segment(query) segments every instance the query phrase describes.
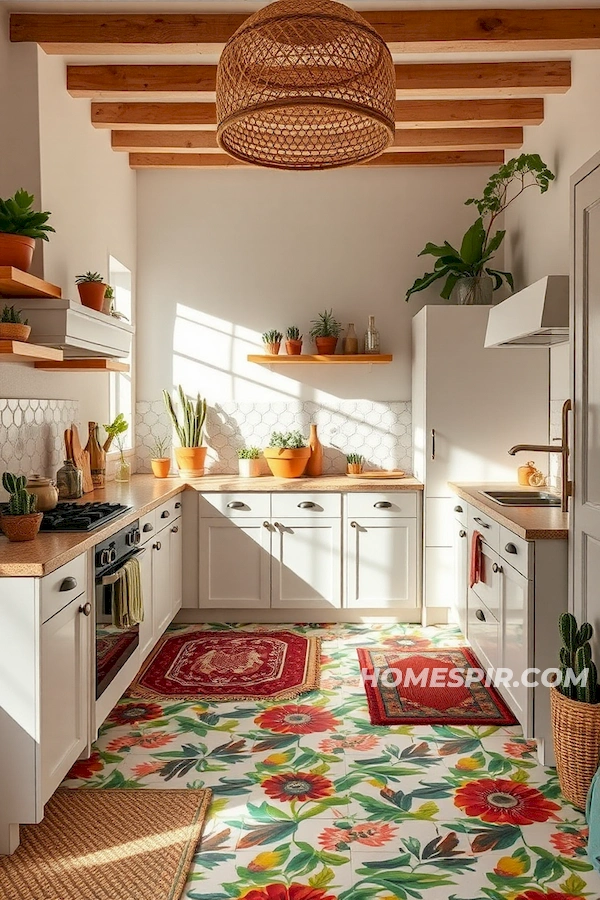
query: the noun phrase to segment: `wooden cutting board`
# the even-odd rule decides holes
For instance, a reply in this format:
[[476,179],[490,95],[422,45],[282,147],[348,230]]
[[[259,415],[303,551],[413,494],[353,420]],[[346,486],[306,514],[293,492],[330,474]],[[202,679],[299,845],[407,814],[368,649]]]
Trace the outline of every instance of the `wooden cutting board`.
[[83,492],[88,493],[93,492],[94,486],[92,481],[90,461],[89,453],[83,449],[79,437],[77,426],[72,423],[71,430],[71,439],[73,459],[75,464],[82,472],[82,478]]

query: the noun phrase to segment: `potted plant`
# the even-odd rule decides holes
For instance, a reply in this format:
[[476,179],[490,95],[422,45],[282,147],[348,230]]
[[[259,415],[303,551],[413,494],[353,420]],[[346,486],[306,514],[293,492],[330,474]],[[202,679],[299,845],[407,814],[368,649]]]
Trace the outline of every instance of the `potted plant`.
[[300,355],[302,351],[302,336],[297,326],[289,326],[286,331],[286,351],[287,355]]
[[56,230],[47,224],[50,212],[37,212],[32,209],[34,197],[23,189],[19,189],[12,197],[5,200],[0,199],[0,266],[11,266],[26,272],[30,270],[36,239],[48,241],[48,233]]
[[265,352],[269,355],[275,355],[279,354],[280,347],[282,339],[282,333],[276,330],[270,330],[262,334],[262,339]]
[[[600,700],[596,665],[592,662],[590,641],[593,635],[592,626],[585,621],[578,630],[576,618],[568,612],[559,617],[559,628],[563,644],[560,651],[561,680],[551,689],[551,708],[552,728],[558,778],[563,795],[579,809],[585,809],[587,794],[600,760]],[[588,675],[579,683],[571,683],[580,679],[582,673]]]
[[130,479],[130,463],[125,459],[124,452],[124,438],[129,426],[127,421],[123,413],[119,413],[111,424],[103,425],[108,436],[103,448],[106,453],[111,445],[113,440],[115,440],[119,449],[119,457],[115,474],[115,480],[119,482],[128,482]]
[[114,288],[110,285],[106,285],[104,296],[104,300],[103,307],[102,311],[109,315],[113,315],[115,297],[115,293]]
[[169,475],[171,464],[171,459],[167,452],[170,445],[170,441],[168,436],[155,438],[151,450],[151,457],[150,462],[153,473],[156,478],[164,478]]
[[178,390],[179,402],[181,409],[181,423],[179,420],[169,391],[163,390],[163,396],[166,408],[171,418],[181,446],[175,448],[175,458],[182,477],[198,477],[204,475],[204,470],[207,448],[202,446],[207,407],[206,400],[197,395],[196,401],[189,400],[186,396],[180,384]]
[[2,485],[9,495],[8,505],[0,516],[0,527],[8,539],[15,542],[33,540],[39,531],[43,516],[42,512],[36,512],[36,496],[24,489],[28,479],[24,476],[19,476],[6,472],[2,475]]
[[327,355],[331,355],[335,354],[338,337],[342,329],[341,323],[336,320],[333,316],[332,309],[319,314],[311,323],[312,327],[310,333],[315,342],[318,354]]
[[356,475],[363,473],[364,462],[364,458],[361,454],[355,453],[350,453],[346,455],[347,465],[347,474],[352,474]]
[[98,311],[102,311],[103,309],[106,291],[107,286],[99,273],[89,271],[76,277],[76,282],[82,304],[88,308]]
[[273,476],[284,478],[293,478],[300,477],[305,471],[311,452],[304,437],[300,431],[286,432],[275,432],[271,435],[270,444],[263,452]]
[[240,477],[257,477],[261,475],[260,453],[260,449],[255,447],[245,447],[239,449],[237,453],[238,457],[239,473]]
[[21,320],[21,313],[13,307],[4,306],[0,315],[0,339],[4,340],[27,341],[31,332],[31,328],[28,323],[28,319]]
[[[444,285],[440,294],[441,298],[461,304],[491,304],[493,291],[498,290],[505,280],[513,291],[514,285],[512,274],[488,266],[501,245],[506,232],[501,230],[491,233],[497,217],[528,188],[537,186],[542,194],[546,192],[554,176],[538,154],[523,154],[502,165],[490,178],[485,188],[481,199],[470,198],[465,205],[476,205],[480,216],[464,234],[459,251],[446,241],[441,246],[428,242],[419,255],[430,255],[436,258],[434,270],[416,279],[405,295],[407,301],[413,293],[424,290],[440,279],[444,279]],[[516,192],[512,190],[516,184]]]

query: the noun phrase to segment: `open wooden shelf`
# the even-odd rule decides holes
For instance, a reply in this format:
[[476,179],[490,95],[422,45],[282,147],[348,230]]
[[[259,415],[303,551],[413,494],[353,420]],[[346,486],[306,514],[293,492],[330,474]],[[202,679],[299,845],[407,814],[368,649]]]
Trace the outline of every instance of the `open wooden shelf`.
[[31,363],[38,361],[52,361],[60,363],[63,358],[63,351],[61,350],[19,341],[0,340],[0,362]]
[[33,297],[51,299],[61,298],[61,288],[26,272],[9,266],[0,266],[0,296],[11,298],[29,298]]
[[259,365],[320,364],[386,364],[392,362],[393,356],[389,354],[366,354],[346,355],[342,354],[330,355],[312,355],[304,354],[296,356],[289,356],[285,354],[278,355],[252,354],[247,357],[248,361]]
[[35,367],[41,369],[55,371],[103,372],[115,372],[124,373],[129,372],[130,368],[128,364],[115,359],[101,358],[88,358],[84,359],[68,359],[60,361],[41,361],[35,363]]

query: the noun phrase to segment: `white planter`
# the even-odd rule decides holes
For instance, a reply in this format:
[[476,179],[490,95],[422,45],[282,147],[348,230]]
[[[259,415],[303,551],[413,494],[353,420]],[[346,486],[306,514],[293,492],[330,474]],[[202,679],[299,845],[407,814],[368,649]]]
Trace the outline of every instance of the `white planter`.
[[261,475],[261,463],[260,459],[238,459],[239,467],[239,473],[240,477],[257,477]]

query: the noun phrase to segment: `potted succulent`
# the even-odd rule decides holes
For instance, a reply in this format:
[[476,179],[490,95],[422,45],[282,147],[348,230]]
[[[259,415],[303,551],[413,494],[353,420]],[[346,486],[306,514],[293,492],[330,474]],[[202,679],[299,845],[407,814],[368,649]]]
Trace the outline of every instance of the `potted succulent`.
[[20,312],[13,307],[4,306],[0,314],[0,339],[4,340],[23,341],[27,341],[31,332],[31,328],[28,323],[28,319],[22,320]]
[[239,449],[237,453],[238,457],[239,473],[240,477],[257,477],[261,475],[260,453],[260,449],[255,447],[245,447]]
[[271,355],[275,355],[279,354],[280,347],[283,335],[278,330],[271,330],[266,332],[262,336],[263,346],[266,354]]
[[33,540],[39,531],[43,514],[36,511],[37,503],[37,497],[25,489],[27,478],[23,476],[19,476],[6,472],[2,475],[2,485],[9,495],[8,505],[0,516],[0,527],[8,539],[15,542]]
[[128,429],[129,425],[123,413],[119,413],[113,422],[103,426],[108,436],[103,448],[106,453],[114,439],[116,441],[119,451],[119,458],[115,472],[115,480],[119,482],[128,482],[130,479],[130,463],[125,459],[124,452],[124,436]]
[[302,476],[310,459],[311,451],[304,437],[300,431],[285,432],[273,432],[269,445],[263,452],[273,476],[284,478],[294,478]]
[[346,455],[347,465],[347,474],[357,475],[362,473],[364,465],[364,458],[361,454],[355,453],[350,453]]
[[559,629],[563,644],[560,650],[561,679],[551,689],[551,719],[558,777],[563,795],[579,809],[585,809],[587,794],[600,759],[600,699],[597,670],[592,658],[590,642],[593,635],[593,627],[585,621],[578,630],[576,618],[568,612],[559,617]]
[[181,385],[178,385],[178,393],[182,419],[179,421],[171,396],[168,391],[163,390],[163,396],[166,408],[171,418],[181,446],[175,448],[176,461],[182,477],[199,477],[204,475],[204,470],[207,447],[202,445],[207,408],[206,400],[201,398],[199,392],[195,401],[189,400],[186,396]]
[[289,326],[286,331],[286,342],[285,346],[287,355],[301,355],[302,349],[302,336],[297,326]]
[[34,197],[23,189],[19,189],[12,197],[5,200],[0,199],[0,266],[11,266],[26,272],[30,270],[36,239],[48,241],[48,232],[54,232],[54,228],[48,225],[47,222],[51,214],[47,212],[37,212],[32,209]]
[[153,473],[156,478],[164,478],[169,475],[171,464],[171,459],[167,452],[170,445],[170,441],[167,435],[164,437],[156,437],[151,448],[151,457],[150,462]]
[[331,355],[335,354],[338,337],[342,329],[341,323],[334,318],[332,309],[319,314],[311,323],[312,327],[310,333],[315,342],[318,354],[325,355]]
[[102,276],[98,273],[89,271],[76,277],[76,282],[82,304],[91,309],[102,312],[104,304],[107,285],[105,283]]
[[[446,241],[441,246],[428,242],[419,255],[432,255],[436,260],[433,271],[417,278],[406,294],[406,301],[414,293],[424,290],[438,280],[443,279],[445,283],[439,296],[459,304],[491,304],[493,291],[498,290],[505,280],[513,291],[514,285],[512,274],[488,266],[501,245],[506,232],[501,230],[491,233],[497,217],[528,188],[537,186],[542,194],[546,192],[550,183],[555,177],[537,154],[523,154],[502,165],[490,178],[485,188],[481,199],[470,198],[465,205],[476,205],[479,217],[463,236],[459,251]],[[516,185],[516,192],[511,189]]]
[[102,311],[109,315],[113,314],[114,305],[115,297],[115,293],[114,288],[110,285],[106,285],[104,296],[104,299]]

